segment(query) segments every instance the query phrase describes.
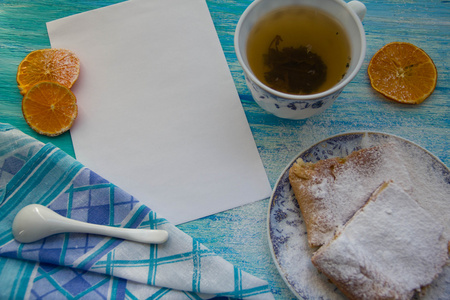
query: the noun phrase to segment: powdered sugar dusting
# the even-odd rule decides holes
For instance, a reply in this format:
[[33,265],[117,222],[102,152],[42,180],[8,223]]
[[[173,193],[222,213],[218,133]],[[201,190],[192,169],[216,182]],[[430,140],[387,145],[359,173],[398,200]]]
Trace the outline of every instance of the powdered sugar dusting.
[[447,241],[442,238],[443,225],[438,222],[400,187],[394,183],[386,183],[365,206],[352,217],[338,237],[315,253],[313,259],[315,264],[349,293],[358,298],[366,297],[373,298],[382,295],[389,298],[404,299],[410,298],[415,290],[429,284],[441,270],[447,259]]
[[[394,174],[404,174],[393,179],[406,190],[413,198],[437,220],[444,224],[444,234],[447,239],[450,235],[449,231],[450,217],[450,171],[440,161],[423,149],[408,141],[389,135],[378,133],[351,133],[330,138],[310,148],[299,155],[304,161],[315,162],[322,159],[339,156],[343,157],[356,150],[384,144],[388,144],[397,149],[393,152],[388,152],[388,160],[395,161],[402,161],[403,168],[397,169],[398,163],[394,164],[389,171]],[[281,274],[293,292],[302,298],[315,299],[345,299],[335,285],[331,284],[325,276],[318,273],[317,269],[313,266],[310,260],[314,249],[308,248],[306,230],[290,186],[287,172],[290,166],[288,166],[275,187],[270,207],[269,217],[269,232],[275,260]],[[421,297],[425,299],[444,299],[446,295],[450,294],[450,266],[446,266],[443,273],[435,280]],[[327,182],[323,182],[315,187],[315,193],[320,196],[327,192]],[[350,183],[350,174],[345,185],[343,179],[341,189]]]

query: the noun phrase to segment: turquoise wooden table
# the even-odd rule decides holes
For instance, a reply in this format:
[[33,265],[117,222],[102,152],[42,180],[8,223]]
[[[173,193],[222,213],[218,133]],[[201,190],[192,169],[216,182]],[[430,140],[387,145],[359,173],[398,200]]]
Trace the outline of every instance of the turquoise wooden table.
[[[450,37],[450,1],[438,0],[363,0],[368,11],[363,23],[366,31],[367,43],[367,53],[365,61],[359,73],[330,108],[322,114],[306,120],[296,121],[280,119],[265,112],[254,102],[245,84],[242,70],[237,61],[233,45],[234,30],[240,16],[251,0],[206,0],[254,137],[272,187],[287,164],[302,150],[330,136],[351,131],[378,131],[396,135],[409,140],[427,149],[450,167],[450,82],[449,78],[450,62],[448,48]],[[23,120],[21,109],[21,97],[15,79],[18,64],[31,50],[50,47],[45,23],[63,17],[120,2],[112,0],[36,0],[32,1],[12,0],[0,0],[0,122],[8,123],[45,143],[50,142],[74,156],[70,133],[54,138],[47,138],[34,133]],[[180,225],[180,228],[232,263],[252,274],[268,281],[276,299],[291,299],[295,298],[279,274],[271,256],[267,234],[267,215],[269,198],[255,203]],[[394,41],[403,41],[413,43],[427,52],[433,60],[438,70],[438,81],[434,93],[422,104],[415,106],[398,104],[387,100],[371,89],[367,73],[368,62],[375,52],[385,44]]]

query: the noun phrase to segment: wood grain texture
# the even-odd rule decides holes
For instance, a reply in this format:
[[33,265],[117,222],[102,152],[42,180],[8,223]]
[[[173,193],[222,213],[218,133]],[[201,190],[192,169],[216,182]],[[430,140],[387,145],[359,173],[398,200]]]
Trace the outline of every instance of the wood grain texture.
[[[446,165],[450,165],[449,141],[450,137],[450,90],[449,69],[450,63],[448,51],[450,27],[450,1],[426,0],[362,0],[369,10],[363,22],[366,31],[367,45],[367,55],[361,70],[332,106],[322,114],[303,121],[296,121],[280,119],[265,112],[255,104],[245,84],[242,70],[237,61],[233,43],[235,27],[241,14],[251,2],[250,0],[206,0],[247,117],[272,187],[286,165],[302,150],[321,140],[333,135],[350,131],[380,131],[403,137],[425,148],[442,160]],[[17,88],[15,77],[18,64],[31,50],[50,47],[45,23],[66,16],[116,3],[122,1],[111,1],[36,0],[32,1],[6,0],[0,2],[0,122],[9,123],[44,142],[51,142],[70,154],[74,154],[69,132],[57,138],[47,138],[36,134],[26,125],[21,112],[21,96]],[[276,299],[291,299],[295,298],[278,274],[270,253],[267,235],[267,214],[269,199],[261,201],[181,225],[179,227],[231,262],[254,275],[268,280]],[[427,52],[435,63],[438,71],[438,82],[435,92],[420,105],[414,106],[399,104],[385,99],[370,87],[367,71],[369,60],[379,48],[392,41],[404,41],[413,43]]]

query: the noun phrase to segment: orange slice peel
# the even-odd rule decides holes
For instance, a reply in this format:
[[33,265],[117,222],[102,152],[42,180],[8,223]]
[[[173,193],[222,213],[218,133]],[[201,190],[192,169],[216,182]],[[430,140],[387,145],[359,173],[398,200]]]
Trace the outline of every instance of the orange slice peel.
[[425,51],[412,44],[404,42],[393,42],[386,45],[376,52],[369,64],[368,69],[368,73],[371,85],[375,90],[389,99],[402,103],[411,104],[420,104],[433,93],[437,82],[437,70],[435,64]]
[[37,83],[43,81],[49,81],[56,82],[70,89],[78,78],[80,70],[80,60],[72,51],[65,49],[41,49],[30,52],[19,64],[16,78],[21,95],[25,95],[30,88]]
[[23,115],[28,125],[35,131],[40,134],[48,136],[57,136],[69,130],[78,114],[78,109],[75,96],[70,89],[56,82],[43,81],[32,86],[23,98],[22,103],[22,109]]

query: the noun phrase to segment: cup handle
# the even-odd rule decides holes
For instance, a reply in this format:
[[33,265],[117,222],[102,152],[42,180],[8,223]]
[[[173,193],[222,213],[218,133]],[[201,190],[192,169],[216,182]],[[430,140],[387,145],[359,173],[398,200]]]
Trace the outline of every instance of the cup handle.
[[367,10],[365,5],[362,3],[358,1],[354,0],[347,3],[347,4],[350,8],[350,9],[354,11],[361,21],[362,21],[365,16]]

